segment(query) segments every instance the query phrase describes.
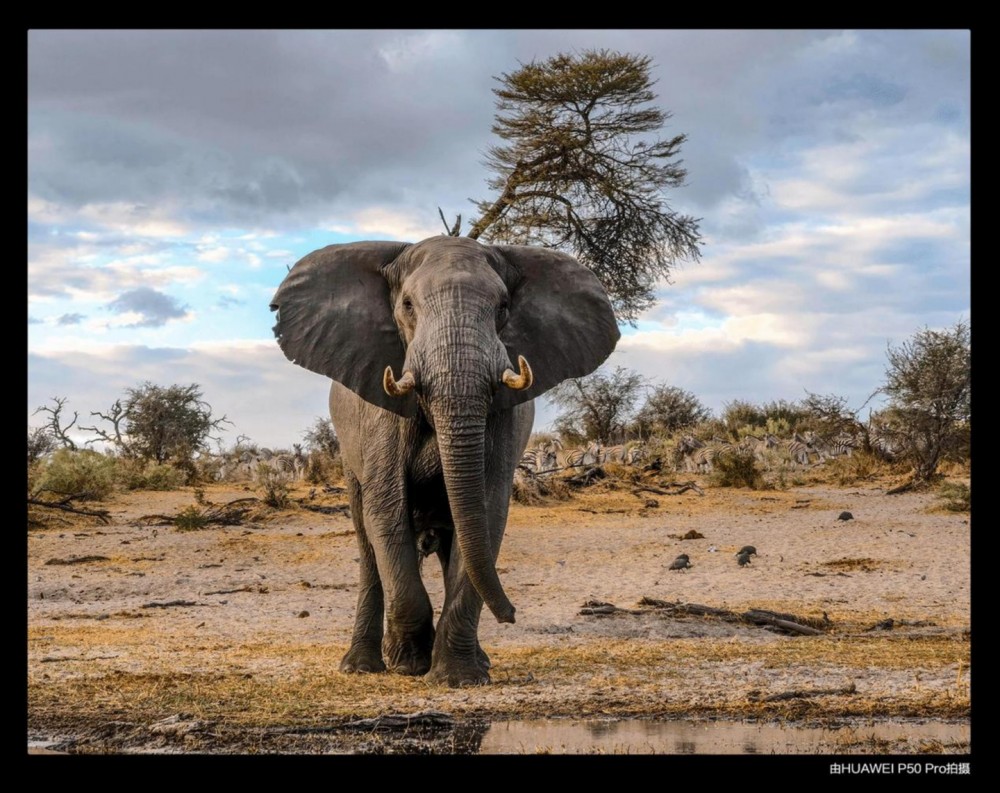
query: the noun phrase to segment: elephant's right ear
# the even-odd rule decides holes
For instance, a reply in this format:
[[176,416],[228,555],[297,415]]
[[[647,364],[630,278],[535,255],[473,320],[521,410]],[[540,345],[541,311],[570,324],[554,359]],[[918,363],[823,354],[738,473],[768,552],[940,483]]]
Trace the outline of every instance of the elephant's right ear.
[[388,364],[398,376],[402,372],[405,350],[393,317],[389,285],[382,270],[410,245],[397,242],[358,242],[329,246],[311,253],[294,265],[274,295],[269,308],[278,313],[274,333],[283,352],[294,363],[340,382],[370,403],[404,416],[413,416],[416,411],[416,396],[390,397],[383,388],[383,372]]

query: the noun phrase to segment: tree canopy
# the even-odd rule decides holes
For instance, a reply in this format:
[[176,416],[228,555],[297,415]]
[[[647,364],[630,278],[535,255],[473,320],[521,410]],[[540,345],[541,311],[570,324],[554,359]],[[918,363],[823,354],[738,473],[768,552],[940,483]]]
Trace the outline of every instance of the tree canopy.
[[573,442],[589,440],[614,443],[624,440],[626,426],[645,381],[640,373],[618,366],[610,375],[599,370],[585,377],[567,380],[549,391],[548,398],[563,409],[554,425],[559,435]]
[[914,479],[919,482],[928,480],[934,475],[943,456],[965,442],[971,422],[971,334],[969,325],[961,321],[952,327],[939,332],[926,327],[898,346],[889,346],[887,352],[886,382],[880,390],[890,398],[886,417],[895,425],[897,439],[901,441],[914,468]]
[[490,147],[485,164],[496,174],[487,184],[499,193],[495,199],[477,201],[479,217],[474,220],[468,236],[501,243],[542,245],[567,250],[595,273],[607,289],[618,318],[631,321],[655,301],[654,288],[658,279],[667,279],[678,260],[698,260],[701,240],[697,219],[674,211],[666,201],[665,190],[683,185],[686,172],[677,156],[687,136],[678,135],[662,140],[654,136],[672,115],[650,104],[656,99],[650,74],[650,57],[589,49],[578,55],[560,54],[501,75],[495,88],[497,113],[492,131],[508,143]]
[[194,452],[205,448],[212,433],[228,422],[226,417],[212,418],[212,407],[203,400],[200,386],[196,384],[160,386],[147,382],[137,387],[126,389],[126,400],[116,400],[108,413],[91,413],[111,425],[110,431],[97,427],[82,428],[96,432],[101,439],[111,444],[127,456],[163,463],[169,460],[188,461]]

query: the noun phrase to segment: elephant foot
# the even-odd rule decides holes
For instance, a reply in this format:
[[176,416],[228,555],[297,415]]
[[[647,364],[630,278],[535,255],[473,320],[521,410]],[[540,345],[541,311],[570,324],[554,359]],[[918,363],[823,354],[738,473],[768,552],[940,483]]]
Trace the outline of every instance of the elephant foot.
[[398,638],[387,635],[383,640],[382,650],[389,671],[400,674],[417,676],[426,674],[431,666],[431,652],[434,640],[433,628],[431,627],[416,636]]
[[430,682],[455,687],[486,685],[490,683],[490,677],[488,673],[488,658],[485,666],[482,657],[486,657],[484,652],[481,657],[477,654],[477,658],[464,662],[453,660],[445,662],[435,661],[425,678]]
[[377,649],[373,650],[362,646],[352,646],[340,663],[340,671],[347,673],[377,673],[386,671],[386,666],[382,659],[381,654]]
[[491,661],[488,655],[477,642],[476,653],[476,657],[477,663],[484,672],[489,670],[492,666]]

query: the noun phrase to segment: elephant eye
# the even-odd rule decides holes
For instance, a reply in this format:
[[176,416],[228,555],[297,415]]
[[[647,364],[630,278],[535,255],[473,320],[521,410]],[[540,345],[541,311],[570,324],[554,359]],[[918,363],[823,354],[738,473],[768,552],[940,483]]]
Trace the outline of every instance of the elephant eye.
[[413,314],[413,304],[410,298],[403,298],[402,304],[405,311],[409,314]]
[[509,316],[509,312],[508,305],[505,303],[499,306],[496,313],[496,323],[497,331],[504,327],[508,320]]

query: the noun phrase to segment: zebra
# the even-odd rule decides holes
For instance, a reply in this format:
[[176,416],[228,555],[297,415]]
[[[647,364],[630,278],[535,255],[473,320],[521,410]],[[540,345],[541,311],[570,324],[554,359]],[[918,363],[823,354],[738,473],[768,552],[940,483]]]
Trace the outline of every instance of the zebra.
[[685,472],[711,471],[712,467],[713,450],[701,441],[692,436],[688,435],[682,437],[677,445],[677,451],[682,456]]
[[767,459],[767,453],[771,450],[778,447],[780,442],[773,434],[767,433],[762,439],[755,436],[748,436],[741,441],[740,447],[750,452],[758,462],[766,463]]
[[841,433],[831,439],[827,439],[819,438],[814,440],[813,444],[822,461],[828,459],[841,456],[852,456],[855,446],[855,440],[847,433]]
[[810,440],[796,432],[791,439],[783,442],[784,446],[787,450],[792,459],[793,463],[807,467],[810,463],[810,454],[817,454],[819,457],[819,452],[815,449]]

